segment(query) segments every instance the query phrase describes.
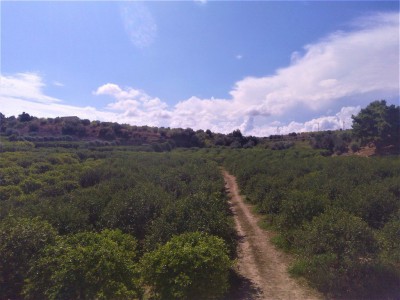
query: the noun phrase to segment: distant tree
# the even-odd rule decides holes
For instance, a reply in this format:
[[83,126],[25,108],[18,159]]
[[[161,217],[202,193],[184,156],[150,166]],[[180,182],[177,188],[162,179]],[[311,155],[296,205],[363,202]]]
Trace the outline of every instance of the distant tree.
[[243,137],[243,136],[240,130],[238,128],[236,131],[235,129],[232,133],[232,135],[235,139],[236,138],[242,139]]
[[56,232],[49,223],[38,219],[18,218],[7,218],[0,223],[0,299],[16,299],[21,298],[21,289],[31,264],[33,260],[37,257],[39,252],[47,245],[54,243],[56,235]]
[[82,119],[84,120],[81,120],[82,125],[87,126],[89,126],[91,122],[89,121],[91,120],[86,119]]
[[0,132],[5,132],[7,128],[7,119],[4,114],[3,115],[0,111]]
[[100,233],[85,232],[58,238],[55,244],[45,248],[41,256],[33,265],[30,271],[24,293],[27,299],[134,299],[139,297],[140,292],[137,281],[138,275],[135,261],[137,242],[132,236],[125,234],[118,230],[105,230]]
[[228,275],[231,264],[226,246],[222,239],[198,232],[193,232],[173,237],[169,242],[152,252],[145,254],[142,260],[142,275],[145,283],[152,287],[155,296],[161,299],[211,299],[220,298],[226,291],[228,287]]
[[27,113],[24,112],[18,116],[18,120],[21,122],[28,122],[32,120],[34,118],[32,117]]
[[362,109],[357,116],[352,115],[353,121],[353,134],[360,139],[362,144],[364,145],[370,142],[374,142],[378,149],[388,145],[399,145],[400,141],[400,108],[394,105],[388,106],[385,100],[378,101],[375,101],[369,104],[366,108]]

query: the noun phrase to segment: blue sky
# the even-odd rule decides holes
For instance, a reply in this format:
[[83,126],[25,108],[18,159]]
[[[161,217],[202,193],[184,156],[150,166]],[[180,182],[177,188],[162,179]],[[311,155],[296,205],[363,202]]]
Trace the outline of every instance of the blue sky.
[[16,115],[24,111],[39,117],[74,115],[85,118],[141,125],[203,129],[228,133],[239,127],[244,133],[262,136],[278,132],[308,131],[317,129],[336,129],[351,126],[351,114],[355,114],[373,100],[382,99],[398,105],[399,97],[399,1],[283,1],[227,2],[207,1],[155,2],[49,1],[1,1],[1,74],[0,111],[7,115]]

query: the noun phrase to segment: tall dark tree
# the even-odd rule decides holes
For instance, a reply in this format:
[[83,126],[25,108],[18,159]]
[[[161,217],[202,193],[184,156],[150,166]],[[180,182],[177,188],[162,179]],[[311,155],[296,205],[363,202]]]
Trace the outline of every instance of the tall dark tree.
[[400,138],[400,108],[394,105],[388,106],[385,100],[378,101],[375,101],[369,104],[366,108],[362,109],[357,116],[352,115],[353,121],[353,134],[360,139],[362,144],[364,145],[370,142],[374,143],[378,149],[390,145],[398,146]]
[[21,122],[28,122],[32,120],[34,118],[27,113],[24,112],[18,116],[18,120]]

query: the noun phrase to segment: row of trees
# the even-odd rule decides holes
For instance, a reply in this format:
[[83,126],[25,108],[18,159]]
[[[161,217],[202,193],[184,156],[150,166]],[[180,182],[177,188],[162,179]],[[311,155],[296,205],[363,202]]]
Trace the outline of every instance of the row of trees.
[[195,299],[194,294],[200,299],[209,299],[222,296],[228,288],[228,277],[232,259],[235,255],[235,233],[230,219],[223,182],[216,163],[192,152],[156,153],[127,152],[116,150],[110,151],[72,150],[61,148],[41,148],[26,152],[5,152],[0,158],[0,299],[82,299],[139,298],[145,293],[159,299]]

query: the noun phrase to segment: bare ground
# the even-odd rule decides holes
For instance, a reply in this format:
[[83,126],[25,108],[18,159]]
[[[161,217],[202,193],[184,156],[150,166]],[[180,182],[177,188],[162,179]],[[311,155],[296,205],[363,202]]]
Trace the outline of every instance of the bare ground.
[[239,193],[236,178],[225,171],[223,171],[226,187],[229,192],[231,208],[234,216],[235,224],[239,237],[237,272],[238,273],[236,283],[239,285],[234,293],[227,297],[230,299],[245,300],[258,299],[291,299],[295,300],[312,299],[321,299],[322,297],[315,291],[305,285],[288,276],[287,270],[289,263],[287,255],[277,250],[270,241],[272,234],[258,226],[259,217],[254,215],[251,210],[251,206],[245,203]]

